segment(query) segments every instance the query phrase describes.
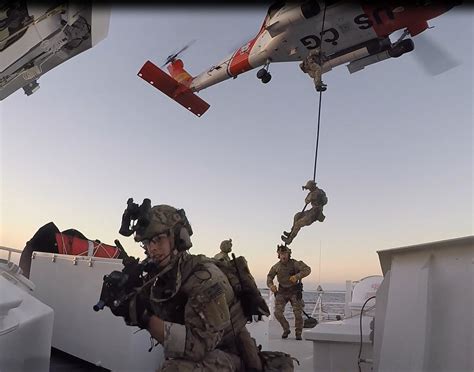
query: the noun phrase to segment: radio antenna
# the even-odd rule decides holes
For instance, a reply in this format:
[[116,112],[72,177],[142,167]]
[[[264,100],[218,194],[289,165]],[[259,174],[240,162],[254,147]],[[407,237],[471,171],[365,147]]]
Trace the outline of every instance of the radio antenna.
[[318,281],[318,285],[322,284],[321,283],[321,279],[320,281],[321,275],[321,241],[320,239],[320,243],[319,258],[319,266]]

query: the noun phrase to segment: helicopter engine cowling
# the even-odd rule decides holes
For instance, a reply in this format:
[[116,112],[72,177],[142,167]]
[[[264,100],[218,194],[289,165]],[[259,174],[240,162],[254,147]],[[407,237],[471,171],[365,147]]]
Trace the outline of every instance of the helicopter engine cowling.
[[293,24],[297,24],[307,19],[315,16],[320,13],[320,8],[317,2],[313,1],[308,1],[300,5],[295,4],[291,3],[281,8],[276,14],[272,16],[271,20],[265,25],[266,30],[269,32],[272,37],[286,30]]

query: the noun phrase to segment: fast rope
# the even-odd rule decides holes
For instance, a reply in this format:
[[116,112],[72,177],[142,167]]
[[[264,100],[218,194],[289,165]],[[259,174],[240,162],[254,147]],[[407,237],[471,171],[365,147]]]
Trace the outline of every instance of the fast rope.
[[[315,150],[314,164],[313,173],[313,181],[315,181],[316,176],[317,160],[319,141],[320,127],[321,117],[322,95],[323,91],[320,91],[319,98],[318,117],[317,130]],[[319,60],[321,64],[321,68],[322,70],[322,46],[323,48],[322,41],[322,37],[324,29],[325,20],[327,4],[325,0],[323,15],[323,18],[321,31],[320,35],[321,35],[321,42],[319,53]],[[322,75],[322,71],[321,70],[321,75]]]
[[[315,154],[314,160],[313,177],[313,181],[315,182],[316,175],[317,159],[319,144],[320,125],[321,121],[321,116],[322,96],[323,90],[319,90],[319,101],[318,116],[317,131],[316,137]],[[324,6],[322,24],[320,36],[321,36],[320,43],[319,56],[319,60],[321,71],[321,77],[322,75],[322,65],[323,67],[322,58],[322,37],[324,29],[325,20],[327,5],[327,1],[324,1]],[[301,213],[305,211],[309,203],[306,203],[304,207],[301,212]],[[286,242],[284,246],[287,246]]]
[[[319,94],[318,116],[317,127],[316,141],[315,148],[314,167],[313,170],[313,181],[315,181],[316,176],[317,160],[319,144],[320,125],[321,121],[321,113],[322,99],[322,95],[323,91],[320,91]],[[325,1],[323,14],[323,18],[321,32],[321,38],[319,54],[319,59],[321,62],[322,52],[322,36],[324,29],[324,27],[326,12],[327,5]],[[302,210],[303,213],[309,203],[308,204],[307,202]],[[322,70],[322,66],[321,64],[321,68]]]

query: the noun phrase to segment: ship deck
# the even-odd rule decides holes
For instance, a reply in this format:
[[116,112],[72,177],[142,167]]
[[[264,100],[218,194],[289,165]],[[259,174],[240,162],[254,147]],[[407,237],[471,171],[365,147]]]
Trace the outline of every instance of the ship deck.
[[[299,366],[295,361],[295,371],[302,372],[308,372],[313,370],[313,355],[312,342],[304,340],[304,330],[303,333],[303,340],[296,340],[293,326],[290,334],[287,339],[281,339],[282,328],[275,320],[268,320],[252,323],[247,326],[251,334],[256,340],[258,345],[262,345],[262,350],[281,351],[289,354],[298,360]],[[61,351],[55,348],[51,349],[50,372],[86,372],[104,372],[108,370]]]
[[[313,363],[313,342],[305,340],[304,334],[305,330],[303,330],[303,340],[296,340],[295,337],[294,327],[291,327],[291,332],[287,339],[281,339],[282,329],[279,323],[275,320],[267,320],[247,325],[247,327],[252,336],[256,339],[257,344],[262,345],[262,350],[277,351],[285,352],[298,360],[299,366],[295,361],[295,371],[301,372],[303,371],[308,372],[314,370]],[[289,320],[291,325],[292,320]]]

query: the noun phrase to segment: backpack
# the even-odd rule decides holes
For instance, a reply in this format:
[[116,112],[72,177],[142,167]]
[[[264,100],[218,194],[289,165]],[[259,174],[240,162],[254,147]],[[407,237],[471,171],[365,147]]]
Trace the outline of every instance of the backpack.
[[246,259],[242,256],[236,257],[232,255],[233,259],[230,261],[225,261],[213,260],[213,262],[227,277],[233,289],[236,296],[240,301],[245,315],[249,321],[253,321],[253,316],[257,316],[260,321],[262,316],[262,315],[269,316],[270,312],[267,304],[265,300],[262,296],[256,284],[255,280],[251,274]]
[[321,189],[319,189],[318,198],[318,204],[320,204],[322,206],[326,205],[328,201],[328,199],[325,192]]
[[259,356],[262,362],[263,372],[290,372],[294,371],[294,362],[295,360],[299,366],[300,362],[289,354],[283,352],[275,351],[260,351]]

